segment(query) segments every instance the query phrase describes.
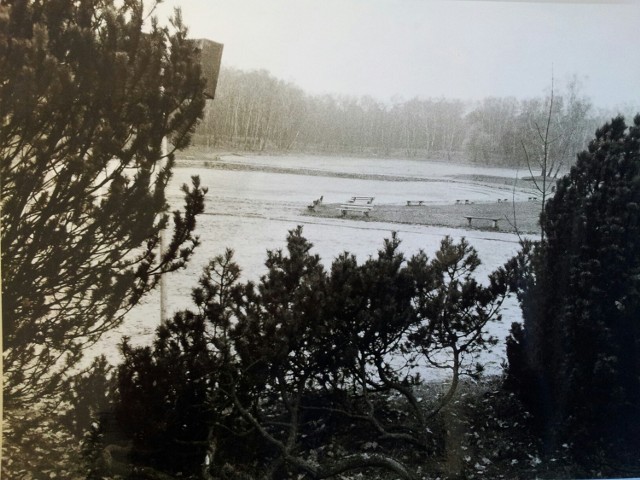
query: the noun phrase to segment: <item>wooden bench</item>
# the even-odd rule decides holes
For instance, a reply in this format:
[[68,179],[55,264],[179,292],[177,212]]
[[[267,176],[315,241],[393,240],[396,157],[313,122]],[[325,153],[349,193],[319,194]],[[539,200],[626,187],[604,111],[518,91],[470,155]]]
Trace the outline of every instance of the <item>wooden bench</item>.
[[323,196],[319,197],[321,198],[315,200],[310,204],[307,207],[308,209],[313,211],[317,205],[321,204],[323,200]]
[[407,200],[407,206],[420,206],[424,204],[424,201],[422,200]]
[[375,197],[363,196],[354,196],[347,202],[350,203],[359,203],[364,202],[367,204],[372,204]]
[[488,220],[493,222],[493,227],[494,229],[498,229],[498,222],[500,218],[487,217],[471,216],[464,216],[467,220],[468,221],[468,225],[471,226],[472,224],[472,220]]
[[344,217],[349,211],[354,212],[360,212],[364,214],[364,216],[369,216],[369,212],[373,209],[373,205],[357,205],[349,203],[347,204],[343,204],[338,208],[342,213]]

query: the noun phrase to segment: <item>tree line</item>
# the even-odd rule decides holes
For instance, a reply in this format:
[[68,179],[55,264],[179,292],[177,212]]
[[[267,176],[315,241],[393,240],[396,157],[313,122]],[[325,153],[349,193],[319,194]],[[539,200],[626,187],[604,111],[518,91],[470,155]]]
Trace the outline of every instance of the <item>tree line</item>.
[[294,84],[277,79],[265,70],[247,71],[226,67],[221,70],[216,99],[207,105],[204,119],[197,128],[194,143],[210,147],[236,148],[257,151],[297,151],[428,158],[466,159],[481,164],[526,166],[526,150],[538,144],[540,132],[536,129],[547,117],[551,118],[549,137],[553,155],[562,159],[562,164],[570,164],[578,151],[584,149],[594,130],[610,116],[593,108],[589,99],[581,93],[579,81],[574,78],[561,88],[552,86],[544,97],[522,100],[511,98],[488,98],[478,102],[468,102],[452,99],[397,99],[387,103],[371,98],[334,95],[310,95]]

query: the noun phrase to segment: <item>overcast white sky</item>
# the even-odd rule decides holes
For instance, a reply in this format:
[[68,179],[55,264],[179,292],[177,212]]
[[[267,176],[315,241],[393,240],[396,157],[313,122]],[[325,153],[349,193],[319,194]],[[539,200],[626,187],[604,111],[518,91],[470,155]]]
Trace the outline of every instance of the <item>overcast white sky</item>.
[[192,37],[213,39],[224,44],[223,65],[247,69],[265,69],[277,77],[295,83],[310,93],[329,93],[372,96],[385,102],[396,96],[407,100],[415,96],[478,99],[489,96],[515,96],[521,98],[542,95],[550,83],[552,68],[557,82],[561,83],[575,73],[583,82],[583,90],[597,106],[613,107],[625,104],[640,105],[640,1],[630,0],[625,2],[569,1],[399,0],[165,0],[158,12],[161,18],[179,6]]

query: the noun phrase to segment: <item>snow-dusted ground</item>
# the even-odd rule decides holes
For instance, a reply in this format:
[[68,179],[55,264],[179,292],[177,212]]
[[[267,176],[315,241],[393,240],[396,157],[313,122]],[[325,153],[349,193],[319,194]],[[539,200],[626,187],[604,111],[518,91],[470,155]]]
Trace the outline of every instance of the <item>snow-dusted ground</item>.
[[[495,202],[497,198],[506,197],[503,185],[453,181],[451,176],[462,174],[486,175],[515,178],[516,170],[472,167],[437,162],[326,157],[233,157],[223,160],[257,167],[265,165],[297,169],[326,171],[328,176],[286,173],[181,167],[175,169],[169,197],[177,206],[180,202],[179,186],[193,175],[199,175],[203,185],[209,187],[206,204],[206,213],[199,217],[197,230],[202,242],[187,269],[170,275],[166,281],[169,312],[190,307],[190,293],[209,259],[224,252],[227,247],[234,249],[236,261],[242,269],[244,279],[257,279],[265,270],[266,249],[284,248],[287,232],[298,225],[303,225],[305,235],[314,245],[314,250],[328,266],[337,255],[345,251],[355,254],[360,261],[375,254],[392,231],[397,231],[402,241],[401,249],[408,256],[423,248],[429,255],[437,249],[443,236],[466,237],[477,250],[483,263],[478,272],[481,279],[509,259],[518,249],[518,238],[513,234],[459,229],[312,217],[304,215],[307,204],[323,195],[326,203],[343,202],[353,195],[375,195],[377,204],[401,204],[410,199],[420,199],[440,203],[453,203],[458,199]],[[135,344],[149,343],[159,322],[159,292],[155,292],[131,312],[126,322],[103,339],[94,351],[104,353],[114,364],[119,361],[117,345],[123,335],[128,335]],[[503,321],[491,326],[492,333],[502,340],[506,337],[511,322],[520,320],[520,310],[514,299],[509,299],[502,310]],[[423,182],[369,180],[329,176],[336,172],[410,176],[432,180]],[[504,345],[502,341],[490,355],[483,358],[495,373],[504,355]],[[530,192],[516,191],[516,198],[526,199]]]
[[485,167],[479,168],[472,165],[456,164],[444,160],[438,161],[374,158],[364,158],[310,155],[296,155],[274,156],[266,155],[264,156],[227,156],[222,159],[226,162],[243,165],[276,167],[296,169],[301,167],[319,171],[360,174],[363,173],[383,175],[406,176],[429,179],[440,178],[450,178],[455,175],[467,175],[480,174],[509,178],[515,178],[515,170],[509,168],[491,167]]

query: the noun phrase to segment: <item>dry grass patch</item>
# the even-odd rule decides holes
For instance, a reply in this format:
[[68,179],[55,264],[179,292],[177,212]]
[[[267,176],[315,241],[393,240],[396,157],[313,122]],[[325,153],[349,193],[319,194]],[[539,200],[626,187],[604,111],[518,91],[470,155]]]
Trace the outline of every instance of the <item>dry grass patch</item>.
[[[345,217],[354,220],[435,226],[515,233],[516,229],[521,233],[534,234],[539,232],[538,219],[541,207],[540,202],[499,202],[490,202],[467,204],[427,204],[416,206],[376,204],[367,217],[360,212],[348,213]],[[338,204],[319,204],[312,210],[307,209],[305,213],[311,216],[331,218],[343,218]],[[466,216],[494,218],[498,218],[498,229],[493,228],[493,222],[486,220],[474,220],[470,228]]]

